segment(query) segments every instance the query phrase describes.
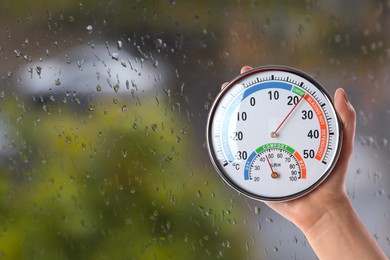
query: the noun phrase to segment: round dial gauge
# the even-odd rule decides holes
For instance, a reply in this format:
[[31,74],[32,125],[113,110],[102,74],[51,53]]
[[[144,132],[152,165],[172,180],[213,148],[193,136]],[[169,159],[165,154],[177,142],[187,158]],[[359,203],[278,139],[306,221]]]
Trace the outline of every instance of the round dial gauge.
[[280,201],[293,199],[308,193],[320,184],[328,175],[337,161],[342,144],[342,130],[340,121],[330,98],[322,86],[308,75],[296,69],[280,66],[267,66],[253,69],[237,76],[221,91],[214,102],[209,115],[207,129],[207,141],[210,155],[213,163],[217,170],[226,182],[235,189],[248,196],[259,200]]

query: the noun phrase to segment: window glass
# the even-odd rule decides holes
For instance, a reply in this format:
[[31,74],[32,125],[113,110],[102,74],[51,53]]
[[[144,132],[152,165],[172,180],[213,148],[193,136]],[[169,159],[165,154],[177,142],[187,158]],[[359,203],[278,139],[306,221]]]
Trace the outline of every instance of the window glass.
[[389,151],[389,80],[390,53],[388,28],[390,4],[385,1],[235,1],[47,1],[43,0],[31,2],[16,0],[0,2],[0,256],[7,259],[34,258],[61,259],[66,258],[193,259],[216,258],[239,259],[303,259],[316,257],[306,239],[298,229],[262,203],[239,194],[223,182],[211,164],[205,142],[206,122],[210,107],[222,84],[236,76],[243,65],[257,66],[275,64],[290,66],[304,71],[318,79],[332,95],[337,87],[344,87],[357,111],[358,118],[355,148],[347,179],[347,190],[360,217],[386,254],[390,256]]

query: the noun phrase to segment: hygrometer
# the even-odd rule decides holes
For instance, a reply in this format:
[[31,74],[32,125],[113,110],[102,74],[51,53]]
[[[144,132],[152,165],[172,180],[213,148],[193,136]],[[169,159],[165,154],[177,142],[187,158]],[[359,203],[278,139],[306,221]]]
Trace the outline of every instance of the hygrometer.
[[342,129],[340,121],[330,97],[325,90],[317,81],[307,74],[299,70],[282,66],[266,66],[252,69],[239,75],[227,84],[215,99],[209,114],[207,128],[207,143],[211,159],[215,167],[223,179],[232,187],[243,194],[255,199],[270,201],[279,201],[290,200],[301,196],[311,191],[326,179],[337,161],[342,144]]

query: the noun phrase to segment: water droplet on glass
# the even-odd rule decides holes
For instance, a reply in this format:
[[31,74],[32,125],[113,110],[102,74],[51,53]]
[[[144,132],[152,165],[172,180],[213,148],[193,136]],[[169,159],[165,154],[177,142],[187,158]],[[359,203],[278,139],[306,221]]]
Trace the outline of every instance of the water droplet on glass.
[[55,81],[55,85],[60,86],[61,84],[61,80],[60,79],[56,79]]
[[256,215],[260,214],[261,210],[259,206],[255,206],[254,208],[254,212]]
[[118,92],[119,88],[119,84],[115,84],[113,87],[115,92]]
[[204,105],[204,109],[207,110],[209,110],[210,106],[210,104],[207,100]]
[[93,29],[92,25],[87,25],[86,27],[87,31],[92,32],[93,30]]
[[112,53],[112,59],[117,60],[118,62],[119,58],[119,54],[117,53]]
[[230,54],[228,51],[224,51],[223,56],[225,58],[229,58]]
[[171,229],[171,225],[172,226],[170,221],[168,219],[165,225],[167,230],[169,231]]
[[93,103],[89,103],[88,107],[89,111],[94,111],[95,109],[95,105]]
[[375,195],[377,196],[381,196],[386,194],[386,191],[383,189],[379,189],[381,190],[376,191]]
[[120,51],[122,49],[123,45],[122,41],[120,40],[118,41],[117,42],[117,47]]
[[156,69],[158,66],[158,61],[157,60],[153,62],[153,65]]
[[387,147],[388,143],[388,141],[385,137],[382,141],[382,143],[383,147]]
[[164,91],[168,97],[169,99],[171,97],[171,93],[170,89],[164,89]]
[[127,156],[127,151],[128,150],[124,149],[123,148],[122,153],[123,158],[126,158]]
[[18,56],[18,58],[22,56],[21,50],[20,52],[19,50],[15,49],[14,52],[16,56],[17,58]]
[[100,92],[102,89],[101,85],[99,83],[96,87],[96,90]]
[[171,156],[166,156],[164,157],[165,161],[166,161],[170,163],[174,160],[173,159]]
[[130,217],[126,219],[126,224],[128,225],[132,225],[133,222],[131,218]]
[[157,47],[161,48],[163,46],[163,42],[162,39],[157,39],[156,42]]
[[128,109],[127,105],[123,105],[121,111],[123,112],[128,110]]
[[35,69],[38,75],[40,76],[42,71],[42,67],[38,66],[35,68]]

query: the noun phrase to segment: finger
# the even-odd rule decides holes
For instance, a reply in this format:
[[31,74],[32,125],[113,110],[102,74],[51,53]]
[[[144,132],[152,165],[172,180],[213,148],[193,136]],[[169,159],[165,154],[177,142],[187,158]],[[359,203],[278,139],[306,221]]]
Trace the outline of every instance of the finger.
[[221,87],[221,89],[225,88],[228,83],[229,82],[224,82]]
[[243,73],[247,71],[252,69],[253,68],[249,66],[245,66],[241,68],[240,73]]
[[334,100],[336,110],[338,113],[342,122],[343,132],[343,139],[342,148],[339,159],[339,163],[344,167],[347,167],[349,159],[352,153],[355,133],[356,121],[356,115],[355,111],[353,107],[349,102],[347,96],[345,92],[342,88],[336,89]]
[[[243,73],[247,71],[252,69],[252,67],[248,66],[243,66],[240,71],[240,73]],[[226,82],[222,84],[221,89],[225,88],[228,83],[229,82]]]

